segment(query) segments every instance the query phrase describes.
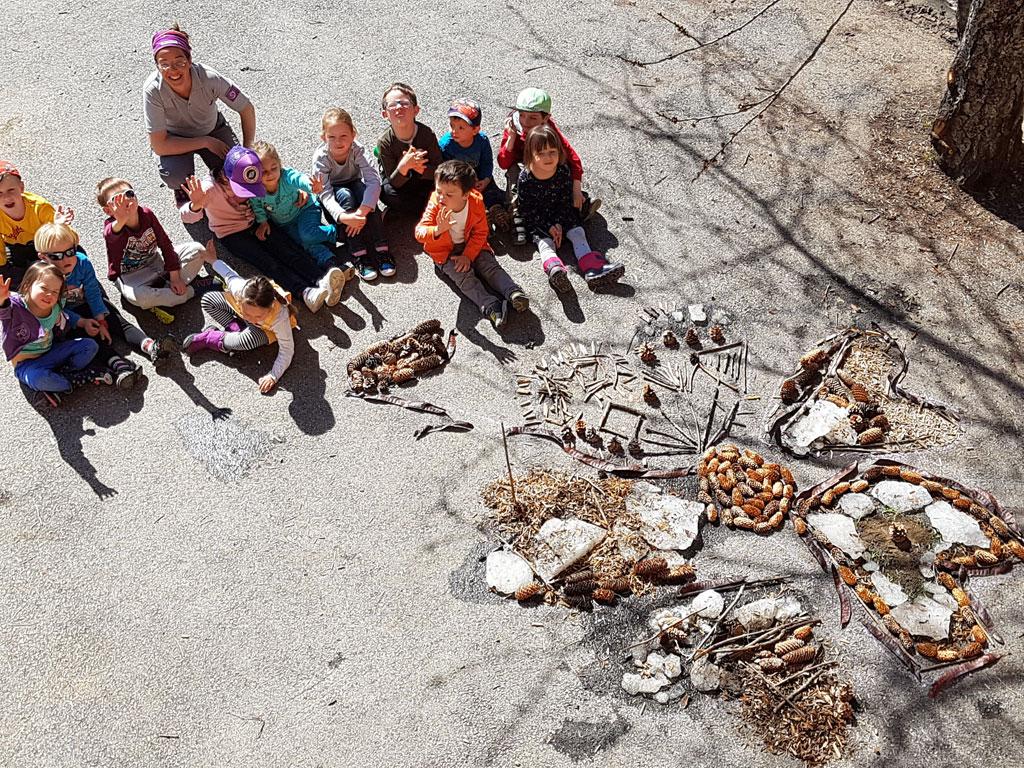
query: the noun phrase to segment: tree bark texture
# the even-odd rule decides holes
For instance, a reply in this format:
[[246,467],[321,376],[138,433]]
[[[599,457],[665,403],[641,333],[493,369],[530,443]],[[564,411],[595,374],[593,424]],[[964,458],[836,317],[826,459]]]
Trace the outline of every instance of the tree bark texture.
[[1022,120],[1024,116],[1024,4],[1019,0],[970,0],[967,14],[958,13],[958,27],[962,27],[958,48],[947,74],[947,89],[932,128],[931,139],[943,170],[966,188],[980,188],[993,183],[1006,173],[1016,168],[1022,157]]

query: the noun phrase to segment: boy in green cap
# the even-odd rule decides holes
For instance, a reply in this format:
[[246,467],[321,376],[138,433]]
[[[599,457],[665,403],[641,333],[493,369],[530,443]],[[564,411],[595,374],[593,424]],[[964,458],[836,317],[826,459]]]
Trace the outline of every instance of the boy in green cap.
[[[566,159],[571,171],[573,202],[584,220],[593,216],[601,205],[600,199],[590,200],[582,188],[583,166],[579,156],[551,118],[551,98],[547,92],[538,88],[530,87],[521,91],[517,97],[514,110],[507,117],[498,156],[498,166],[506,171],[507,191],[510,203],[514,211],[516,199],[515,192],[523,160],[523,153],[526,134],[537,125],[546,124],[553,128],[561,141]],[[527,241],[526,226],[516,212],[514,218],[515,239],[516,245],[524,245]]]

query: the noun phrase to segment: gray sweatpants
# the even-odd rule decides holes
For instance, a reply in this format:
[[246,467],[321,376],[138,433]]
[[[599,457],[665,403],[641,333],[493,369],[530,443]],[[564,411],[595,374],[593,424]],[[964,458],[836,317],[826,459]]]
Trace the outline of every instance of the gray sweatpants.
[[[162,266],[156,267],[149,267],[121,275],[114,283],[127,302],[144,309],[176,306],[186,302],[194,296],[194,292],[190,285],[183,295],[175,294],[167,282],[166,273]],[[201,257],[205,247],[198,242],[186,242],[174,245],[181,262],[180,277],[188,285],[197,276],[205,263]]]
[[445,263],[438,268],[453,281],[461,293],[471,300],[483,314],[500,303],[501,299],[507,299],[513,292],[521,289],[498,263],[493,253],[484,249],[471,264],[471,268],[465,272],[457,272],[454,252]]
[[[161,180],[173,192],[179,192],[181,186],[188,177],[195,174],[195,154],[199,155],[208,168],[215,168],[224,161],[214,153],[206,149],[195,152],[190,152],[179,155],[158,156],[158,166]],[[218,117],[216,125],[209,135],[221,141],[229,147],[239,143],[233,130],[221,113]]]

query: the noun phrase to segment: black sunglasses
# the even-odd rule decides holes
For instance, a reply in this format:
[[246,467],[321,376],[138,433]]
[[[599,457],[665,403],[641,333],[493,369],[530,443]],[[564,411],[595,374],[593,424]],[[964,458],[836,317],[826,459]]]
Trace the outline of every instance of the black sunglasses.
[[73,257],[77,254],[77,246],[73,246],[68,249],[60,252],[49,253],[45,252],[38,254],[43,257],[55,260],[61,260]]
[[136,194],[134,190],[129,188],[115,194],[111,196],[108,200],[108,204],[113,201],[113,199],[119,195],[126,199],[136,199]]

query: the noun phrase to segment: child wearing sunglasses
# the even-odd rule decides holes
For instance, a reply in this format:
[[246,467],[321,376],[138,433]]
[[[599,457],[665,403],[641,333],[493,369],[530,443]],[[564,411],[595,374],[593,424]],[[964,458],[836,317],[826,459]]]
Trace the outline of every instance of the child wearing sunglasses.
[[153,211],[139,204],[136,193],[127,180],[110,177],[97,183],[96,200],[108,217],[103,225],[108,261],[108,276],[128,302],[143,309],[177,306],[186,302],[194,296],[197,288],[201,293],[214,287],[213,278],[196,279],[203,266],[216,260],[216,251],[212,238],[205,247],[195,241],[173,245]]
[[177,351],[178,345],[174,337],[166,336],[160,341],[155,340],[125,318],[108,300],[98,280],[93,266],[80,246],[78,233],[67,224],[48,223],[41,226],[36,234],[34,242],[39,258],[59,268],[65,277],[65,305],[79,316],[96,320],[100,327],[96,339],[100,347],[95,361],[105,364],[111,372],[119,388],[131,388],[139,374],[139,367],[118,354],[111,345],[113,337],[140,352],[155,363],[159,363]]

